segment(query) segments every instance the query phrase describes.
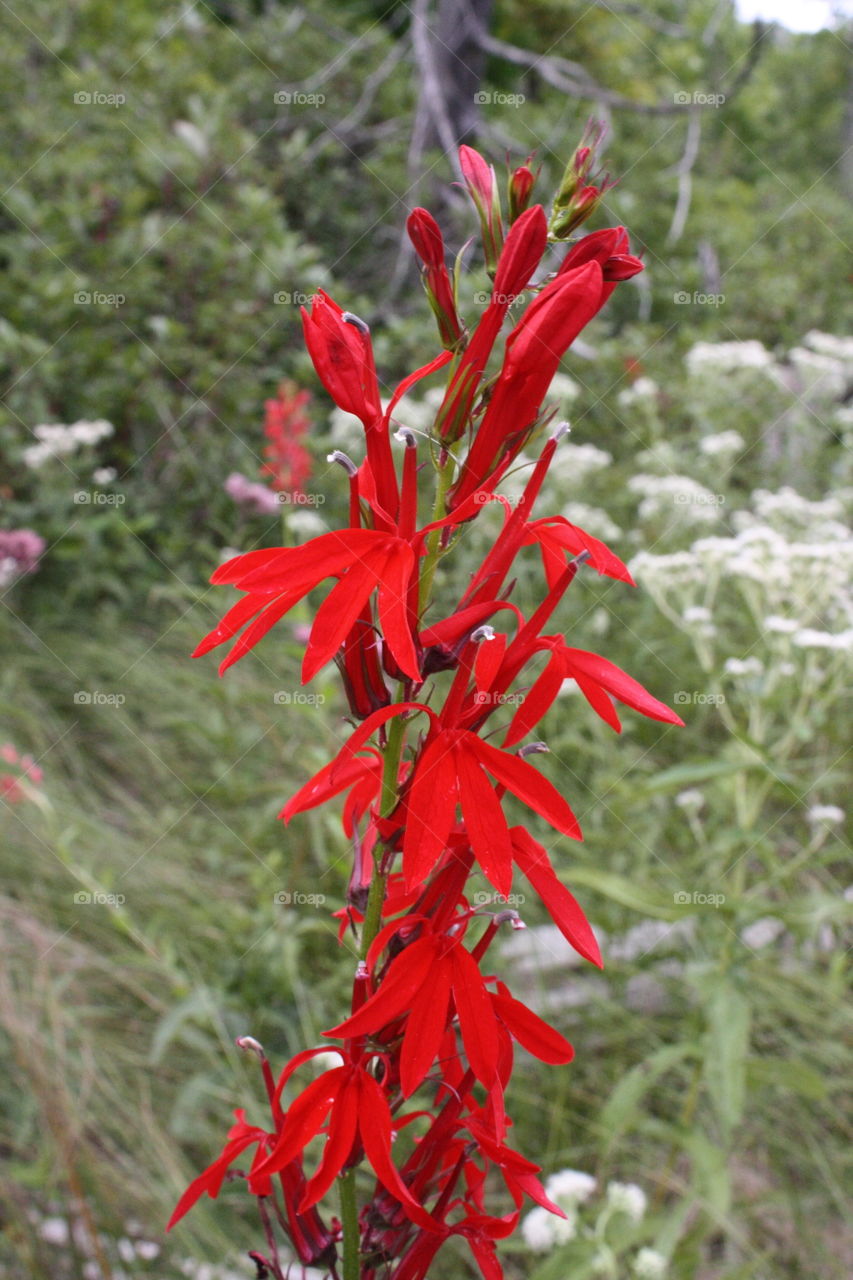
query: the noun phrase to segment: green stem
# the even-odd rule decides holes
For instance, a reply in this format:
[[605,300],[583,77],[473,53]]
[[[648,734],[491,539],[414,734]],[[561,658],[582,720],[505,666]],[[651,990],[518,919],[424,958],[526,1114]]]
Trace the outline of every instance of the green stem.
[[338,1178],[340,1195],[343,1252],[342,1271],[343,1280],[359,1280],[360,1267],[359,1252],[359,1228],[355,1186],[355,1171],[351,1169]]
[[[439,552],[442,530],[438,529],[427,535],[425,563],[421,574],[419,604],[419,611],[422,615],[429,600],[433,581],[439,558]],[[455,474],[455,458],[451,451],[447,450],[443,463],[437,464],[438,481],[431,521],[441,520],[446,514],[446,499]]]

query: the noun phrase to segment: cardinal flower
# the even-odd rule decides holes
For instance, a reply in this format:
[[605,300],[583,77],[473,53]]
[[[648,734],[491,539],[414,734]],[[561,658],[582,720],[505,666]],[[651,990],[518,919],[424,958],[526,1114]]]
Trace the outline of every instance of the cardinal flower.
[[217,1197],[230,1167],[240,1154],[253,1145],[257,1146],[252,1165],[252,1175],[256,1195],[270,1195],[270,1179],[257,1174],[257,1168],[267,1157],[268,1149],[275,1141],[275,1135],[245,1122],[245,1110],[239,1109],[234,1112],[237,1123],[230,1129],[225,1147],[219,1157],[191,1183],[181,1197],[167,1225],[167,1232],[189,1211],[205,1192],[213,1199]]
[[229,583],[248,593],[198,645],[193,656],[199,656],[231,639],[246,626],[220,667],[220,674],[254,647],[276,622],[325,578],[334,577],[339,580],[317,612],[304,658],[303,681],[311,679],[338,651],[355,625],[373,591],[378,587],[378,611],[386,641],[397,664],[413,679],[419,676],[418,661],[407,611],[410,580],[415,570],[415,554],[407,541],[377,530],[348,529],[326,533],[298,547],[253,551],[225,562],[211,577],[214,584]]
[[512,878],[512,844],[500,799],[488,775],[545,818],[555,829],[579,841],[583,836],[572,809],[554,786],[523,758],[501,750],[470,732],[456,729],[441,729],[429,738],[415,766],[413,778],[406,795],[406,824],[403,842],[403,872],[410,887],[424,881],[437,864],[448,843],[455,820],[457,806],[461,806],[462,817],[475,856],[486,877],[500,894],[509,894]]
[[324,1034],[337,1038],[349,1038],[376,1033],[406,1012],[407,1016],[400,1062],[400,1081],[404,1096],[409,1097],[421,1083],[436,1058],[449,1016],[451,1000],[459,1018],[462,1037],[468,1060],[478,1079],[488,1088],[495,1082],[499,1045],[495,1014],[477,964],[462,943],[462,935],[449,936],[430,932],[409,945],[394,959],[380,987],[356,1014]]
[[[300,1094],[287,1110],[274,1147],[266,1159],[253,1167],[249,1185],[255,1194],[263,1194],[259,1189],[270,1175],[286,1167],[321,1132],[325,1132],[325,1145],[319,1166],[307,1184],[299,1208],[304,1213],[319,1201],[352,1158],[363,1150],[382,1185],[395,1196],[411,1219],[428,1230],[434,1229],[434,1222],[407,1190],[391,1158],[392,1118],[388,1102],[382,1089],[363,1061],[353,1058],[321,1075]],[[299,1054],[282,1073],[277,1098],[291,1073],[307,1055]]]

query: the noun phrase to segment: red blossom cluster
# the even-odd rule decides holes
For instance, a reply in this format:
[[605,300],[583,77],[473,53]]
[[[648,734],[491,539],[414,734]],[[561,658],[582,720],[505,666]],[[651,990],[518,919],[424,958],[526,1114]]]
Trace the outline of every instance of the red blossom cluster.
[[[501,926],[524,927],[515,910],[502,910],[517,870],[536,891],[568,944],[597,966],[602,960],[591,926],[538,840],[504,815],[506,793],[563,834],[579,841],[581,829],[567,800],[530,760],[546,746],[530,738],[567,680],[574,682],[595,713],[618,732],[616,701],[665,724],[680,718],[610,660],[568,644],[549,622],[583,563],[604,576],[631,583],[626,565],[603,543],[561,516],[534,517],[534,505],[564,430],[550,429],[545,394],[567,348],[622,281],[642,270],[622,227],[590,233],[564,252],[565,205],[555,206],[556,232],[541,205],[529,205],[534,176],[526,165],[510,177],[509,217],[504,218],[494,172],[480,155],[463,146],[460,166],[478,214],[494,287],[477,325],[469,332],[458,311],[458,286],[447,271],[442,233],[429,212],[416,208],[407,222],[444,349],[404,381],[383,410],[368,327],[321,291],[303,315],[306,342],[318,375],[337,406],[362,420],[366,454],[360,466],[337,454],[349,477],[348,522],[298,547],[253,551],[226,562],[212,578],[243,593],[196,653],[231,643],[222,671],[247,653],[289,610],[328,579],[332,585],[316,612],[304,652],[304,681],[335,659],[357,727],[338,753],[284,806],[283,820],[339,797],[355,860],[340,934],[353,931],[360,945],[349,1016],[325,1033],[341,1060],[300,1089],[296,1073],[326,1046],[296,1054],[276,1080],[259,1044],[243,1041],[261,1057],[272,1115],[268,1130],[248,1125],[241,1111],[221,1156],[184,1192],[172,1224],[205,1192],[215,1197],[232,1162],[253,1147],[247,1185],[263,1207],[269,1254],[252,1253],[261,1274],[282,1275],[270,1208],[300,1261],[349,1280],[421,1280],[451,1236],[466,1241],[485,1280],[502,1276],[495,1243],[514,1231],[525,1196],[563,1217],[537,1178],[539,1168],[509,1145],[510,1122],[504,1102],[517,1044],[545,1063],[568,1063],[574,1052],[564,1037],[509,992],[488,952]],[[436,617],[435,581],[447,599],[453,551],[462,532],[492,500],[503,505],[503,527],[448,614]],[[391,443],[395,406],[410,387],[444,367],[448,379],[432,432],[422,440],[404,428]],[[527,615],[510,599],[519,556],[530,546],[542,557],[540,604]],[[538,455],[520,500],[513,504],[493,492],[521,451],[539,438]],[[353,1171],[366,1162],[376,1180],[359,1210]],[[342,1214],[325,1223],[319,1203],[338,1179]],[[468,885],[477,872],[493,887],[496,907],[487,910]],[[430,516],[421,515],[424,477],[435,479]],[[572,171],[582,185],[591,157],[578,151]],[[496,351],[512,303],[525,303]],[[506,1193],[503,1213],[492,1207],[502,1182]],[[320,1137],[322,1150],[306,1159],[306,1148]]]
[[293,495],[301,495],[312,470],[312,458],[304,443],[311,428],[311,420],[306,411],[311,393],[298,389],[289,379],[280,383],[277,397],[266,400],[264,432],[267,442],[264,448],[265,463],[261,466],[261,475],[269,478],[269,482],[276,491]]

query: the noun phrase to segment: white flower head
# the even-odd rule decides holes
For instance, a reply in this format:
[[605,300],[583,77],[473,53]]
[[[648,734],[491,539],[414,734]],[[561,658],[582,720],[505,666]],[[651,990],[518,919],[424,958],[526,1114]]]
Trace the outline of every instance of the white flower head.
[[689,788],[678,793],[675,797],[675,804],[686,811],[691,811],[698,812],[704,805],[705,801],[702,792],[696,788]]
[[716,458],[736,454],[745,447],[745,440],[737,430],[729,430],[707,436],[699,441],[699,450],[708,457]]
[[579,1170],[565,1169],[550,1176],[545,1185],[546,1194],[564,1209],[587,1201],[596,1189],[597,1183],[593,1176]]
[[756,657],[752,656],[744,659],[732,658],[726,659],[724,666],[724,673],[736,677],[745,677],[762,674],[764,670],[764,664]]
[[644,1247],[638,1251],[633,1261],[633,1271],[638,1280],[664,1280],[668,1264],[665,1256],[652,1248]]
[[606,1192],[607,1203],[614,1211],[623,1213],[630,1217],[632,1221],[636,1223],[641,1221],[645,1213],[647,1205],[647,1197],[642,1188],[636,1184],[613,1181],[607,1185]]
[[845,811],[837,805],[812,805],[807,812],[807,818],[810,824],[817,826],[826,826],[840,825],[845,820]]
[[555,1216],[542,1206],[536,1206],[522,1219],[521,1228],[523,1237],[529,1248],[537,1252],[546,1252],[552,1248],[555,1242],[555,1238],[553,1226],[558,1220]]

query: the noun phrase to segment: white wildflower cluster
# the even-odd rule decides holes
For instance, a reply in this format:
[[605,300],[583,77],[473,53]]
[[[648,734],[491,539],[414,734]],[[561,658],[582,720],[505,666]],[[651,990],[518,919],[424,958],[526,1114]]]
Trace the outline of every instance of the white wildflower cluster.
[[814,826],[830,826],[839,825],[845,821],[845,811],[837,805],[814,805],[809,808],[806,815],[810,824]]
[[659,393],[658,384],[652,379],[646,376],[641,376],[629,386],[618,392],[617,401],[623,408],[630,408],[642,403],[653,404]]
[[548,396],[549,401],[556,401],[563,410],[578,398],[580,391],[580,386],[574,379],[563,373],[556,373],[553,378],[549,387]]
[[578,444],[563,442],[557,455],[557,478],[564,478],[573,484],[584,481],[589,476],[611,465],[613,461],[611,454],[589,443]]
[[701,791],[695,788],[689,788],[678,793],[675,797],[675,804],[687,812],[698,812],[705,805],[704,797]]
[[637,1280],[665,1280],[668,1265],[666,1257],[658,1251],[644,1246],[637,1253],[633,1262],[633,1272]]
[[364,429],[362,424],[356,416],[336,407],[329,415],[329,436],[332,443],[338,448],[348,453],[352,453],[354,462],[359,463],[364,453]]
[[613,541],[623,536],[622,531],[610,518],[608,514],[602,509],[582,502],[571,502],[562,509],[562,515],[571,523],[579,526],[594,536],[608,542]]
[[713,622],[711,611],[706,606],[700,605],[687,606],[682,615],[682,620],[687,628],[696,636],[701,636],[709,638],[714,637],[717,633],[717,629]]
[[835,359],[853,368],[853,337],[832,335],[817,330],[813,330],[806,334],[803,340],[803,345],[821,354]]
[[732,429],[705,436],[699,442],[699,450],[709,458],[718,459],[731,458],[745,448],[745,442],[743,436],[737,431]]
[[848,538],[851,532],[843,523],[845,514],[843,502],[837,497],[831,497],[820,500],[809,500],[788,485],[775,492],[761,489],[755,490],[752,495],[752,512],[737,512],[732,520],[736,528],[742,529],[758,523],[766,523],[779,532],[791,536],[804,536],[810,541],[827,541],[837,538]]
[[725,674],[735,678],[755,676],[760,676],[764,671],[764,664],[759,658],[752,656],[744,659],[732,657],[726,659],[723,670]]
[[647,1206],[647,1196],[641,1187],[634,1183],[625,1183],[614,1181],[609,1183],[606,1189],[606,1197],[608,1206],[615,1212],[626,1214],[633,1222],[637,1223],[641,1221],[645,1214]]
[[715,494],[690,477],[682,475],[659,476],[646,474],[632,476],[628,483],[628,490],[641,496],[638,512],[641,521],[649,521],[662,518],[669,522],[712,523],[718,520],[720,508],[720,495]]
[[844,363],[833,356],[801,347],[795,347],[788,354],[788,360],[794,369],[799,393],[809,401],[820,400],[826,401],[840,398],[845,393],[848,377]]
[[772,354],[756,339],[741,342],[717,343],[698,342],[687,353],[685,360],[689,374],[701,374],[708,372],[716,374],[729,372],[740,369],[770,369],[774,363]]
[[111,423],[105,420],[82,420],[70,425],[46,424],[34,426],[33,433],[39,443],[24,448],[22,456],[26,465],[32,468],[38,468],[51,459],[72,454],[82,447],[94,445],[113,434],[114,429]]
[[537,1252],[546,1252],[573,1239],[577,1232],[577,1207],[588,1200],[595,1191],[597,1184],[595,1178],[581,1171],[566,1169],[550,1176],[545,1184],[545,1191],[549,1198],[565,1212],[566,1218],[561,1218],[541,1206],[537,1206],[526,1215],[522,1222],[522,1234],[529,1248]]
[[[690,585],[701,585],[704,578],[702,561],[695,553],[695,543],[693,549],[658,555],[643,550],[633,557],[628,566],[633,576],[644,583],[650,590],[663,591],[668,589],[682,595]],[[704,540],[727,544],[729,539]]]

